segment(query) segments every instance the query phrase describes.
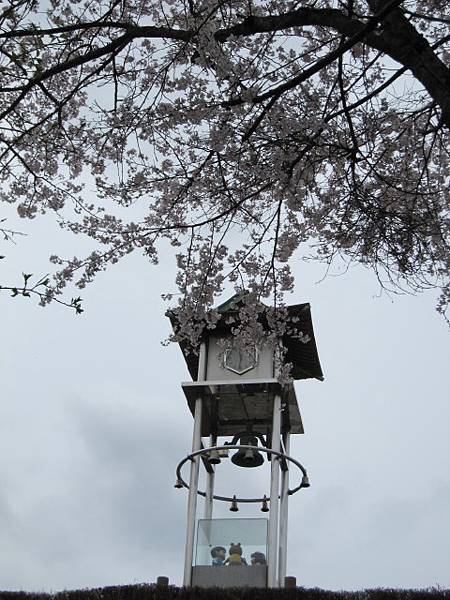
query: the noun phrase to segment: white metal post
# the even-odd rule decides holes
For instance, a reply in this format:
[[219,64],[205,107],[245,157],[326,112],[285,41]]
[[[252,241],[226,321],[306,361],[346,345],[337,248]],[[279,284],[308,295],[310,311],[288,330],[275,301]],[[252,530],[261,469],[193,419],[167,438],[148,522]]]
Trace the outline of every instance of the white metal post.
[[[191,585],[194,544],[195,526],[199,472],[200,459],[197,455],[191,463],[187,513],[186,539],[185,552],[184,577],[183,582],[186,587]],[[201,428],[202,406],[202,398],[198,397],[195,402],[194,421],[192,444],[192,453],[201,449]],[[198,373],[198,380],[204,380],[206,364],[206,351],[205,344],[202,343],[200,349]]]
[[[271,464],[270,508],[269,519],[268,544],[268,587],[278,587],[277,571],[278,545],[278,513],[279,503],[278,499],[279,491],[279,475],[280,471],[278,458],[272,455]],[[281,397],[275,394],[273,405],[272,440],[272,449],[278,452],[280,451],[281,417]]]
[[[213,512],[213,501],[214,489],[215,471],[214,473],[215,466],[212,465],[213,470],[211,473],[209,472],[206,473],[206,485],[204,511],[204,519],[211,519]],[[210,448],[217,445],[217,435],[210,435]]]
[[[199,472],[200,458],[197,456],[191,461],[187,515],[186,539],[185,556],[184,579],[184,585],[188,587],[191,583],[194,543],[195,525]],[[201,423],[202,401],[201,397],[197,397],[195,405],[194,426],[192,448],[192,453],[201,449]]]
[[[280,529],[278,569],[279,571],[279,586],[283,588],[287,570],[287,544],[288,522],[288,507],[289,473],[289,462],[286,461],[287,470],[281,472],[280,512]],[[289,455],[290,451],[290,432],[286,432],[285,437],[284,450],[286,455]]]

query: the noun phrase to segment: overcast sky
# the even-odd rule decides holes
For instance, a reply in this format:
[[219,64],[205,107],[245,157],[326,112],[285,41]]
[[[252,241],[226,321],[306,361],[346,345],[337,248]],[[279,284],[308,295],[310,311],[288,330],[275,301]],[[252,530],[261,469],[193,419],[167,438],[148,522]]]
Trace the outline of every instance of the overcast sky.
[[[31,300],[0,295],[1,325],[0,366],[0,589],[45,591],[152,581],[165,574],[177,585],[182,579],[187,491],[173,489],[175,466],[190,451],[192,422],[179,382],[190,379],[178,347],[160,345],[170,330],[160,293],[173,291],[173,260],[169,253],[159,267],[148,266],[144,259],[133,255],[98,278],[83,294],[86,312],[80,317],[57,305],[42,309]],[[311,381],[296,384],[306,434],[293,439],[292,455],[304,463],[310,474],[312,487],[290,498],[288,573],[296,576],[300,586],[334,588],[450,586],[450,445],[449,332],[443,320],[434,312],[435,294],[412,297],[377,297],[378,287],[373,276],[360,268],[316,284],[323,270],[301,262],[296,266],[297,288],[288,303],[310,302],[325,382]],[[44,220],[22,227],[35,234],[21,240],[17,247],[2,247],[1,283],[23,270],[45,275],[47,257],[62,245],[71,243]],[[267,494],[269,485],[265,469],[255,470],[245,480],[227,465],[217,477],[218,492],[239,494],[247,488]],[[227,506],[221,506],[215,515],[230,517]],[[263,516],[256,506],[252,516]],[[236,516],[251,515],[250,508]]]

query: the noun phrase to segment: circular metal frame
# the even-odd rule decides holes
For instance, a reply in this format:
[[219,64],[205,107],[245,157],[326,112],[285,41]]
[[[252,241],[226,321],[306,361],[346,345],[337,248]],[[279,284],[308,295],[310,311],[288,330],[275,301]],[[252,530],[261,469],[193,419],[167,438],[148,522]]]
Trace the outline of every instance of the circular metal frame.
[[[231,445],[215,446],[201,449],[186,456],[178,465],[176,471],[177,480],[188,490],[189,486],[184,480],[181,474],[181,470],[185,463],[189,461],[193,461],[198,456],[207,455],[212,451],[236,449],[238,450],[245,449],[255,450],[257,448],[251,445]],[[303,465],[295,459],[287,455],[269,448],[257,446],[258,451],[264,452],[269,455],[273,455],[279,459],[283,459],[294,464],[301,471],[304,478],[307,477],[307,472]],[[241,503],[257,503],[270,499],[265,496],[261,498],[241,498],[213,495],[213,499],[221,501],[230,502],[234,500]],[[302,488],[309,487],[302,482],[297,487],[288,490],[288,495],[293,495]],[[206,498],[206,493],[197,489],[197,494]]]

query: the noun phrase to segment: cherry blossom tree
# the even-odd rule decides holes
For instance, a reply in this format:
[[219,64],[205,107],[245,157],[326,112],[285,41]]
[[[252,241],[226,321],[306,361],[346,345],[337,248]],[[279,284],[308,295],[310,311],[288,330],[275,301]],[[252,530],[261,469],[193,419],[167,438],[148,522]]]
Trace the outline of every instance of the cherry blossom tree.
[[92,253],[74,258],[51,256],[56,268],[53,280],[42,280],[36,289],[42,304],[61,298],[68,281],[82,289],[100,271],[137,249],[156,265],[162,239],[171,242],[179,270],[174,290],[186,326],[210,307],[228,282],[278,304],[294,284],[289,264],[298,256],[317,258],[330,265],[334,260],[357,261],[372,268],[384,288],[415,291],[434,286],[443,290],[438,308],[443,313],[450,297],[448,184],[450,108],[449,29],[448,0],[5,0],[0,15],[0,153],[1,201],[16,203],[19,216],[30,220],[40,213],[52,214],[65,230],[91,238]]

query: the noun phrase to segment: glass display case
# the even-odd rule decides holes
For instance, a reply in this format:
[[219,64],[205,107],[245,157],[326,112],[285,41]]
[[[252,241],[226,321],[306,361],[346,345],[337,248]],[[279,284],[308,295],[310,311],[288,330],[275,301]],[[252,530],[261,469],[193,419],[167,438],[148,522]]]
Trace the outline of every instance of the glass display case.
[[249,519],[241,519],[203,519],[198,521],[197,532],[197,541],[195,550],[192,583],[202,587],[216,586],[221,587],[249,586],[254,587],[265,587],[267,579],[267,542],[268,520],[263,518]]

